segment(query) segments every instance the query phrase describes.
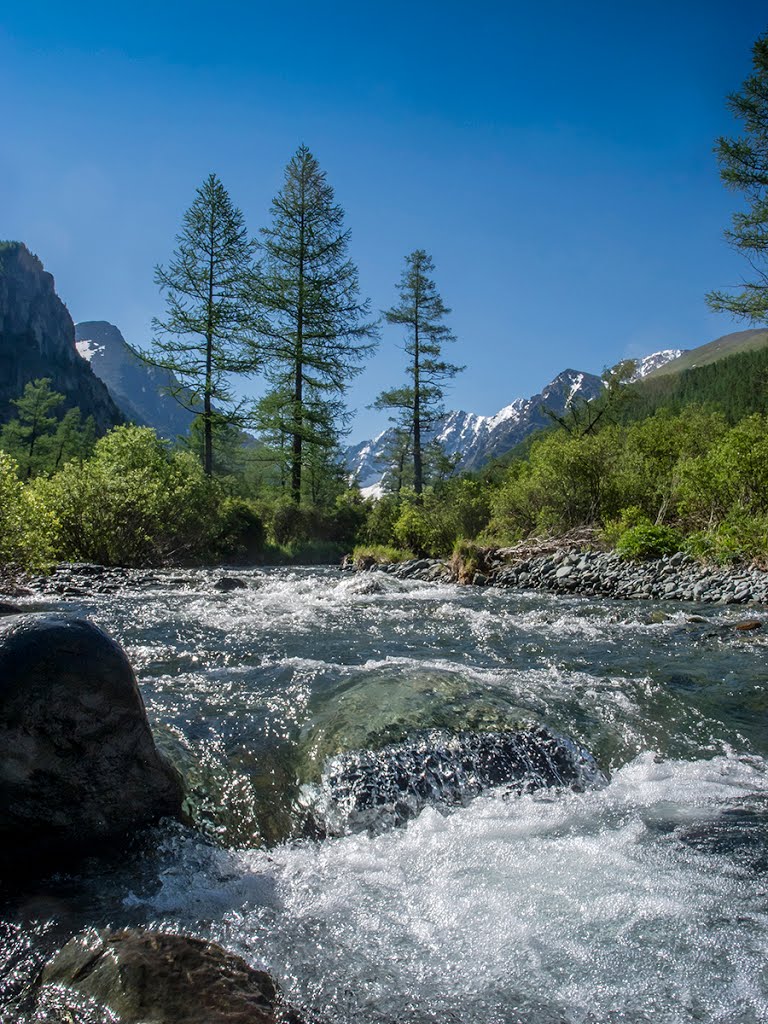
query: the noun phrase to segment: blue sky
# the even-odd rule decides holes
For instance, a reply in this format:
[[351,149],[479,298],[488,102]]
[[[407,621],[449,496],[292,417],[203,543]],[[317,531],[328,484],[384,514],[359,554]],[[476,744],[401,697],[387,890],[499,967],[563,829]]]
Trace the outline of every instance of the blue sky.
[[[712,149],[715,137],[738,131],[724,107],[725,93],[738,89],[749,71],[752,42],[768,27],[768,9],[763,2],[518,2],[258,3],[39,2],[4,4],[0,19],[0,83],[4,144],[0,152],[0,237],[22,239],[44,260],[75,320],[105,319],[117,324],[129,340],[143,345],[163,304],[153,283],[153,266],[169,258],[183,213],[206,174],[216,171],[255,233],[265,222],[287,160],[302,141],[316,154],[346,213],[363,289],[378,310],[392,305],[404,255],[418,247],[430,252],[458,341],[449,357],[467,367],[446,399],[449,405],[487,414],[536,391],[566,366],[597,372],[621,358],[672,346],[693,346],[743,326],[706,310],[704,292],[739,282],[747,269],[721,238],[739,198],[722,187]],[[379,352],[353,387],[349,400],[359,411],[350,440],[359,440],[386,425],[383,414],[365,410],[380,389],[398,384],[403,364],[396,331],[386,330]]]

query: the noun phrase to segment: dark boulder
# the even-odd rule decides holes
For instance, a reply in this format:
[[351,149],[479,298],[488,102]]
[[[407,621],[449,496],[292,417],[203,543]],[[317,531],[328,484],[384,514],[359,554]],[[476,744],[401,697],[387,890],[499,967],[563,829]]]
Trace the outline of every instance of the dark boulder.
[[0,621],[0,874],[57,864],[62,856],[87,850],[158,818],[179,813],[183,796],[180,777],[157,751],[133,671],[121,647],[92,623],[80,619],[40,614],[8,617]]
[[244,589],[248,586],[245,581],[237,577],[223,577],[215,581],[213,585],[215,590],[225,593],[240,589]]
[[183,936],[139,929],[106,930],[100,932],[88,931],[71,939],[43,970],[38,1001],[39,1010],[46,1011],[47,986],[53,987],[57,1001],[61,1002],[62,988],[90,998],[118,1015],[123,1024],[269,1024],[279,1021],[299,1023],[297,1017],[282,1007],[278,989],[269,974],[251,967],[243,960],[213,943]]
[[13,603],[0,600],[0,616],[4,616],[21,614],[25,611],[22,607]]

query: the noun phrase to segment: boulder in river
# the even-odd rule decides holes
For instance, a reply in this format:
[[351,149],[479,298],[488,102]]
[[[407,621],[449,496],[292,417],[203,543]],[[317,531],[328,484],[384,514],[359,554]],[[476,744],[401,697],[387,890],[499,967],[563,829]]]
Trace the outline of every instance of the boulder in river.
[[291,1024],[299,1024],[299,1018],[282,1006],[278,988],[268,973],[252,968],[243,960],[214,943],[180,935],[140,929],[89,931],[72,938],[42,971],[38,1007],[44,1011],[50,986],[56,986],[56,999],[68,990],[87,997],[116,1014],[123,1024],[276,1024],[279,1020]]
[[602,786],[607,781],[591,754],[572,739],[558,734],[543,725],[529,725],[501,732],[447,734],[433,729],[400,744],[389,745],[377,750],[353,750],[327,760],[320,784],[305,786],[301,798],[307,813],[306,828],[310,835],[332,835],[366,831],[372,834],[407,823],[429,805],[442,808],[464,805],[488,789],[503,786],[508,794],[532,792],[541,788],[563,787],[578,791]]
[[62,856],[88,851],[163,816],[179,814],[184,793],[179,775],[157,750],[132,668],[119,644],[88,620],[44,614],[10,615],[0,621],[0,872],[3,876],[58,865]]
[[238,577],[222,577],[215,581],[213,585],[214,589],[219,591],[225,593],[240,589],[244,589],[248,586],[245,581]]

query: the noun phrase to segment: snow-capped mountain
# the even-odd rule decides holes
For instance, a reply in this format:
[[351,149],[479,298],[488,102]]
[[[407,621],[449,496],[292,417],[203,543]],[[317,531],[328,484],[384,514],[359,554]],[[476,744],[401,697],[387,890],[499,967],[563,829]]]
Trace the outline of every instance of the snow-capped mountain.
[[628,380],[629,383],[633,383],[647,376],[648,374],[682,355],[687,350],[677,349],[665,349],[637,360],[634,372]]
[[[546,409],[557,415],[563,415],[575,398],[588,401],[600,394],[603,388],[602,378],[593,374],[567,369],[561,373],[538,394],[526,399],[518,398],[491,417],[460,410],[446,413],[427,440],[435,439],[446,455],[460,455],[457,469],[466,471],[478,469],[493,458],[503,455],[535,431],[552,423]],[[390,427],[371,440],[364,441],[347,449],[345,461],[351,477],[356,480],[365,495],[376,497],[383,492],[383,480],[389,468],[390,453],[395,431]],[[638,360],[631,381],[639,380],[655,369],[680,355],[682,350],[666,349]]]
[[[502,455],[523,440],[527,435],[551,422],[545,409],[560,416],[577,396],[586,400],[596,397],[603,388],[601,377],[569,369],[560,374],[538,394],[526,399],[518,398],[491,417],[463,411],[453,411],[443,417],[427,440],[436,440],[446,455],[460,455],[457,468],[461,470],[477,469],[494,457]],[[372,440],[363,442],[347,450],[346,461],[350,474],[365,492],[374,495],[380,493],[381,482],[388,468],[388,456],[395,432],[390,427]]]
[[77,352],[89,362],[95,375],[103,381],[116,405],[128,420],[153,427],[160,436],[173,439],[188,432],[195,414],[184,407],[169,393],[169,389],[178,389],[178,382],[173,374],[143,362],[128,345],[117,327],[105,321],[79,322],[75,327]]

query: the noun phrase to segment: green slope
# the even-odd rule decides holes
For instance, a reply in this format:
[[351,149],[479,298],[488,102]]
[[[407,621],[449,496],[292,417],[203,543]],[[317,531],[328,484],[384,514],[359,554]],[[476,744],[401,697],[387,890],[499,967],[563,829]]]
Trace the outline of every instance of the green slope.
[[648,374],[646,380],[677,374],[683,371],[713,363],[725,357],[748,351],[753,351],[768,346],[768,328],[759,328],[740,331],[725,335],[706,344],[687,351],[680,356]]

